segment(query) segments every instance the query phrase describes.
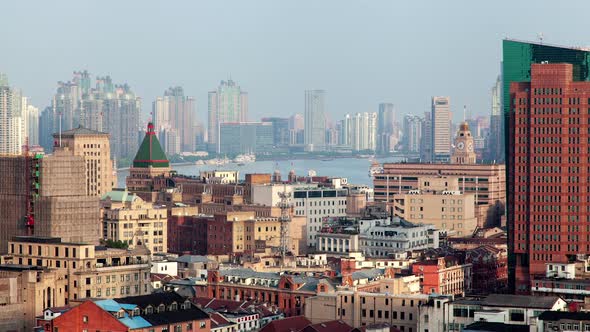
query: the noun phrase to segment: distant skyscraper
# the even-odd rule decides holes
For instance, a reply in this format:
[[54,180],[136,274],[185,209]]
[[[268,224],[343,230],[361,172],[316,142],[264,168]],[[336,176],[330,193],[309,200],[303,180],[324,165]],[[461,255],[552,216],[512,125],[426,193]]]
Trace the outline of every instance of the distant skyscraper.
[[371,113],[365,112],[363,113],[358,113],[351,117],[347,115],[345,121],[350,118],[350,127],[348,140],[353,151],[376,150],[377,126],[377,113]]
[[216,90],[208,93],[208,138],[209,150],[220,153],[219,138],[219,128],[221,123],[234,122],[246,122],[248,109],[248,95],[232,80],[222,81]]
[[491,104],[490,125],[489,132],[486,143],[486,154],[485,158],[489,161],[497,161],[504,160],[504,146],[503,142],[504,140],[502,126],[503,117],[501,109],[502,87],[502,80],[500,76],[498,76],[496,83],[491,92]]
[[377,152],[382,154],[389,153],[394,147],[390,146],[391,137],[394,135],[395,119],[395,114],[394,105],[391,103],[380,103],[379,106],[379,110],[377,122]]
[[326,128],[325,113],[325,90],[306,90],[305,95],[304,139],[304,143],[307,149],[313,151],[325,149]]
[[451,144],[451,122],[450,99],[449,97],[432,97],[431,123],[432,127],[432,160],[435,162],[448,162],[450,158]]
[[283,147],[289,145],[289,140],[290,135],[289,131],[290,123],[290,119],[286,118],[272,117],[266,117],[261,119],[262,122],[268,122],[272,123],[273,129],[273,143],[275,147]]
[[420,143],[420,158],[421,162],[427,163],[433,161],[433,148],[432,121],[431,112],[425,112],[424,120],[422,123],[422,139]]
[[230,123],[224,123],[220,124],[220,153],[229,154],[259,153],[272,150],[273,146],[273,123],[269,122],[243,122],[237,123],[234,122]]
[[294,145],[300,145],[304,144],[304,118],[302,114],[295,114],[289,118],[289,127],[290,131],[289,144]]
[[131,159],[137,149],[138,145],[138,131],[140,124],[141,99],[135,95],[127,84],[115,85],[109,76],[101,77],[96,77],[96,84],[93,89],[90,85],[90,74],[86,71],[76,71],[71,82],[58,82],[58,87],[52,101],[52,108],[44,110],[40,127],[41,135],[39,139],[46,150],[50,147],[47,135],[81,127],[110,134],[110,143],[112,156],[119,159]]
[[23,96],[20,91],[9,86],[6,76],[0,74],[0,154],[20,154],[23,146],[29,133],[29,112],[38,115],[38,110],[34,107],[28,104],[28,98]]
[[415,115],[407,115],[404,117],[403,134],[403,146],[404,152],[409,153],[420,153],[420,145],[422,138],[422,134],[423,118]]
[[351,147],[351,130],[352,120],[350,115],[346,114],[343,120],[340,121],[340,132],[339,145],[344,146]]
[[40,116],[38,108],[29,104],[27,106],[26,112],[24,116],[25,120],[25,123],[27,127],[26,132],[26,137],[28,137],[29,145],[40,145],[39,138],[39,124]]
[[[153,113],[154,125],[157,131],[168,130],[169,133],[171,130],[175,132],[180,146],[180,151],[184,151],[191,152],[195,151],[195,110],[196,104],[194,98],[185,96],[182,87],[172,87],[165,91],[164,97],[158,97],[153,103]],[[170,155],[174,153],[166,148],[166,152]]]

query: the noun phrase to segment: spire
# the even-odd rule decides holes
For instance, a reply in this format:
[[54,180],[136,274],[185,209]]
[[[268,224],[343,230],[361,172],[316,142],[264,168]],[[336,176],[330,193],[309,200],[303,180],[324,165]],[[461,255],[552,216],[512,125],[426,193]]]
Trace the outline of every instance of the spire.
[[133,161],[133,167],[140,168],[154,167],[161,168],[166,168],[170,166],[169,161],[166,156],[155,133],[153,122],[148,122],[146,134]]

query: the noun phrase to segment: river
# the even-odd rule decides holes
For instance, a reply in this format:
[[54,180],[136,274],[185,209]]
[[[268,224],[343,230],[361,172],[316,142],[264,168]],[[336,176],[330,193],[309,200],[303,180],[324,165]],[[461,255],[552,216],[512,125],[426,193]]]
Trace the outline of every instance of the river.
[[[283,178],[286,179],[290,170],[293,169],[297,175],[302,176],[307,175],[310,170],[314,170],[318,176],[344,177],[347,178],[349,183],[372,185],[372,182],[369,176],[370,161],[365,158],[335,158],[330,160],[312,159],[268,161],[258,161],[239,166],[235,163],[229,163],[225,165],[218,166],[214,165],[172,165],[172,168],[180,174],[189,175],[198,175],[200,170],[239,170],[242,180],[247,173],[272,173],[275,169],[279,169]],[[125,180],[129,173],[129,169],[125,169],[117,171],[118,179],[118,187],[122,188],[125,187]],[[386,158],[376,158],[380,162],[398,162],[403,159],[400,157],[390,157]]]

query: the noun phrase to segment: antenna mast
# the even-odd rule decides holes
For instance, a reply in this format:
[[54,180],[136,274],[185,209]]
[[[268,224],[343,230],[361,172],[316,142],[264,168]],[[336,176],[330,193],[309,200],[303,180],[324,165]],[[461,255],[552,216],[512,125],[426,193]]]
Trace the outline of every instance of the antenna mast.
[[291,219],[291,214],[292,205],[290,201],[291,193],[286,191],[286,186],[284,186],[283,192],[279,192],[280,201],[278,205],[281,210],[281,215],[279,219],[280,223],[280,241],[279,250],[281,257],[281,265],[283,266],[285,262],[285,257],[289,251],[289,230]]

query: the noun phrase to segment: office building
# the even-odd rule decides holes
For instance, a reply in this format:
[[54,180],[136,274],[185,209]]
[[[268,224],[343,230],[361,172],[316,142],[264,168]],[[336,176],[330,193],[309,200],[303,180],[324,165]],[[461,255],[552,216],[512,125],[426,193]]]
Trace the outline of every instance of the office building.
[[422,139],[422,130],[424,119],[418,116],[409,114],[404,117],[403,130],[403,152],[411,154],[420,154],[420,147]]
[[[153,121],[156,131],[160,134],[163,130],[172,131],[176,133],[181,152],[191,152],[195,151],[195,138],[196,102],[193,97],[185,96],[182,87],[171,87],[164,92],[164,96],[158,98],[152,103],[153,115]],[[166,149],[167,154],[178,154],[172,153]]]
[[510,265],[515,291],[519,293],[531,292],[531,281],[537,275],[545,275],[546,264],[561,264],[572,262],[580,254],[590,252],[590,241],[587,235],[588,216],[587,189],[586,179],[583,175],[589,162],[587,155],[590,143],[581,136],[588,132],[588,123],[584,120],[588,115],[588,104],[590,92],[590,83],[574,81],[577,68],[574,64],[531,64],[531,82],[513,82],[510,86],[511,106],[510,136],[508,142],[509,188],[508,211]]
[[382,154],[388,153],[396,147],[390,145],[392,137],[395,137],[395,121],[396,113],[395,115],[394,105],[391,103],[380,103],[379,108],[377,121],[376,146],[376,152]]
[[248,94],[244,91],[232,80],[222,81],[216,90],[208,92],[208,138],[209,150],[213,152],[220,153],[220,139],[219,128],[222,123],[231,122],[246,122],[248,110]]
[[111,159],[109,135],[105,133],[80,127],[77,128],[53,134],[54,142],[59,146],[69,148],[66,150],[73,155],[83,157],[85,162],[86,186],[87,195],[94,196],[100,196],[111,190],[116,184],[116,171],[113,170],[113,162]]
[[423,163],[428,163],[432,162],[433,150],[433,145],[432,147],[433,140],[432,123],[431,112],[425,112],[424,120],[422,123],[422,139],[420,143],[420,161]]
[[289,118],[269,117],[261,118],[261,122],[265,122],[272,123],[273,131],[273,145],[276,147],[284,147],[289,145],[290,135],[290,123]]
[[323,150],[325,147],[326,120],[325,115],[325,90],[305,90],[305,104],[304,127],[304,142],[307,150],[312,151]]
[[[375,151],[377,144],[377,114],[364,112],[365,113],[358,113],[351,117],[350,117],[350,128],[348,132],[349,134],[348,140],[353,151],[364,151],[368,150]],[[348,117],[344,119],[347,121]]]
[[419,177],[457,177],[459,184],[459,189],[465,194],[475,194],[475,207],[478,224],[487,227],[502,225],[506,201],[505,165],[495,164],[429,164],[407,163],[383,163],[383,173],[375,175],[373,179],[375,201],[386,202],[391,206],[396,195],[406,194],[415,189],[420,189]]
[[432,157],[432,162],[447,162],[450,160],[451,146],[451,122],[450,97],[432,97],[431,121]]
[[126,244],[132,249],[138,246],[145,246],[152,254],[163,253],[167,253],[167,210],[165,206],[159,206],[146,202],[137,195],[130,193],[125,190],[108,191],[101,199],[102,221],[103,225],[102,232],[102,238],[109,240],[122,242]]
[[232,155],[237,154],[251,153],[253,154],[271,151],[274,145],[274,139],[273,124],[270,122],[228,122],[220,124],[219,129],[220,134],[219,141],[219,153]]
[[504,129],[502,109],[502,79],[499,75],[495,84],[491,91],[491,103],[490,126],[488,135],[485,142],[486,150],[485,159],[489,162],[504,160]]

